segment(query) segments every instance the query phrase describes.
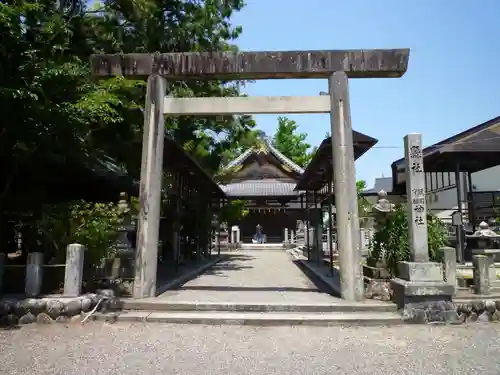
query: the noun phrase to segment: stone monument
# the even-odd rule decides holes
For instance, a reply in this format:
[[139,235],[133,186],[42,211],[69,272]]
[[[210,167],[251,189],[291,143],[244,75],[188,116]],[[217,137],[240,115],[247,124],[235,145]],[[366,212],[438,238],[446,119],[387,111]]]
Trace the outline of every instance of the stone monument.
[[416,316],[425,320],[430,320],[429,315],[432,315],[432,320],[446,320],[443,315],[435,311],[452,311],[452,307],[446,308],[448,301],[451,306],[451,301],[455,288],[453,284],[445,282],[441,263],[429,262],[428,244],[427,217],[425,181],[422,147],[422,135],[413,133],[408,135],[404,139],[406,166],[406,182],[408,210],[409,243],[411,259],[409,262],[399,262],[398,267],[398,278],[392,279],[391,284],[393,292],[393,298],[399,309],[404,309],[407,318],[413,320]]

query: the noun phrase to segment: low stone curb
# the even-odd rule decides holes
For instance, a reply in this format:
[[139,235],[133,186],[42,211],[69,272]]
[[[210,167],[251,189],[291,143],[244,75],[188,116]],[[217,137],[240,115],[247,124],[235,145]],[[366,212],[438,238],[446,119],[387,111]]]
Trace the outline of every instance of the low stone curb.
[[161,294],[169,290],[177,287],[195,278],[203,273],[207,270],[212,267],[223,259],[225,259],[223,255],[215,257],[216,258],[203,265],[198,268],[194,269],[164,285],[157,291],[157,295]]

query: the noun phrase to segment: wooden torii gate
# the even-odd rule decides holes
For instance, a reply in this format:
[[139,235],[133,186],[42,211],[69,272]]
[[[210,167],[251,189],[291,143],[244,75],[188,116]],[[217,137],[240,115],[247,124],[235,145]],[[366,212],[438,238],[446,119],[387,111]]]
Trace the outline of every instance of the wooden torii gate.
[[[147,82],[140,189],[140,205],[134,298],[155,297],[160,210],[160,199],[164,137],[164,115],[212,115],[235,114],[331,113],[331,125],[334,187],[336,197],[338,240],[342,298],[353,302],[364,299],[364,291],[359,244],[359,228],[351,120],[348,86],[348,78],[399,78],[406,72],[409,58],[409,49],[378,50],[289,51],[275,52],[220,52],[106,55],[93,55],[91,59],[93,74],[98,77],[118,75],[129,77],[147,77]],[[294,97],[181,98],[166,97],[166,80],[204,79],[245,80],[272,79],[327,78],[329,85],[329,95]]]

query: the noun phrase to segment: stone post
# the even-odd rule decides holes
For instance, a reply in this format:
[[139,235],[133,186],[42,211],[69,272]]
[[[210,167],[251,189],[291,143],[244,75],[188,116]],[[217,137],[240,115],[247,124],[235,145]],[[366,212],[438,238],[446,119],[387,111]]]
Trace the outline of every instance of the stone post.
[[232,226],[231,229],[231,243],[235,244],[234,243],[236,242],[236,238],[234,226]]
[[134,298],[156,297],[156,287],[158,252],[162,181],[164,150],[165,125],[164,118],[164,103],[166,91],[166,79],[157,74],[153,74],[148,77],[144,119],[139,199],[140,203],[140,210],[138,219],[137,240],[137,248],[135,261]]
[[406,182],[408,213],[409,240],[411,260],[414,262],[429,262],[428,243],[428,233],[427,218],[425,178],[422,149],[422,135],[414,133],[408,135],[404,138],[404,142],[406,163]]
[[358,208],[355,173],[354,156],[348,82],[348,78],[345,72],[334,72],[329,78],[329,91],[331,103],[331,130],[334,190],[336,200],[338,248],[340,253],[340,284],[342,298],[349,301],[360,301],[364,299],[364,289],[361,256],[359,249],[359,225]]
[[398,278],[394,278],[391,283],[393,291],[393,297],[398,307],[413,309],[416,302],[421,304],[420,308],[426,310],[428,302],[443,301],[451,301],[455,289],[455,285],[444,281],[443,269],[441,263],[429,262],[428,245],[428,237],[425,180],[422,145],[422,135],[413,133],[404,137],[407,199],[410,256],[411,262],[399,262],[398,267]]
[[473,255],[473,269],[474,289],[475,293],[481,295],[486,295],[490,294],[490,278],[489,274],[490,262],[487,256],[483,255]]
[[240,244],[241,240],[241,232],[239,226],[237,226],[236,229],[236,243],[239,244]]
[[291,241],[292,234],[290,229],[288,228],[284,228],[284,236],[283,247],[286,249],[292,248],[290,247],[292,239]]
[[40,295],[42,286],[43,276],[43,268],[44,254],[41,252],[33,252],[27,254],[26,280],[25,281],[25,292],[26,296],[31,297],[35,297]]
[[454,248],[448,247],[442,247],[439,251],[441,260],[443,265],[444,273],[444,278],[446,282],[455,286],[457,285],[456,268],[457,261],[456,260],[456,252]]
[[75,297],[80,295],[82,291],[84,258],[85,248],[83,245],[76,243],[67,246],[66,253],[65,280],[64,278],[64,291],[63,293],[65,297]]

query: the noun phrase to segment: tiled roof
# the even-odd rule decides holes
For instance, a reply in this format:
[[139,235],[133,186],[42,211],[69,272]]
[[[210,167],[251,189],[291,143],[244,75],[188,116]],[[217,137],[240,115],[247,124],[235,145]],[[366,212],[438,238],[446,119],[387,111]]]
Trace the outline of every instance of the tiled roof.
[[229,184],[221,187],[224,192],[229,196],[242,196],[240,197],[248,196],[296,196],[300,193],[294,190],[296,184],[293,182],[287,182],[276,179],[266,179],[262,180],[248,180]]
[[377,178],[375,179],[375,183],[373,188],[364,190],[361,194],[363,195],[366,194],[366,195],[371,194],[379,194],[377,193],[381,191],[379,190],[383,190],[387,193],[388,193],[392,192],[393,186],[392,177],[380,177],[382,178]]
[[[304,169],[292,161],[284,155],[272,145],[270,141],[264,140],[263,142],[265,147],[279,160],[285,165],[292,169],[294,171],[300,174],[304,173]],[[256,151],[256,149],[252,147],[244,152],[235,159],[229,163],[225,167],[226,169],[234,167],[239,165],[242,163]]]

